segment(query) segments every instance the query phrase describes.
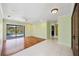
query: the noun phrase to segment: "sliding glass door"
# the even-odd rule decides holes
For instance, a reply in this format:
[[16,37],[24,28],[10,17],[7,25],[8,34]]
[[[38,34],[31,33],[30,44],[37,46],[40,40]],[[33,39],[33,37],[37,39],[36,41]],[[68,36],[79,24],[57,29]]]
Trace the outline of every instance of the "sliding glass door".
[[10,24],[6,24],[6,44],[5,48],[6,46],[5,51],[6,49],[5,55],[9,55],[16,52],[21,50],[24,49],[24,43],[25,31],[25,27],[22,25],[18,25]]

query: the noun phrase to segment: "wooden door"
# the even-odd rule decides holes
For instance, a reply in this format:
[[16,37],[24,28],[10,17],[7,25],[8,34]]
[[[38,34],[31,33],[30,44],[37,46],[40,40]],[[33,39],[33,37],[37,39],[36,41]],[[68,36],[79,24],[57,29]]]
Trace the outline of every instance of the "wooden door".
[[78,34],[79,30],[78,27],[79,29],[79,16],[78,18],[79,12],[78,14],[79,10],[79,7],[78,9],[79,5],[79,4],[76,4],[74,10],[72,18],[72,46],[73,54],[76,56],[78,56],[79,54],[78,50],[79,46],[78,48],[79,44],[78,46],[79,36],[79,32]]

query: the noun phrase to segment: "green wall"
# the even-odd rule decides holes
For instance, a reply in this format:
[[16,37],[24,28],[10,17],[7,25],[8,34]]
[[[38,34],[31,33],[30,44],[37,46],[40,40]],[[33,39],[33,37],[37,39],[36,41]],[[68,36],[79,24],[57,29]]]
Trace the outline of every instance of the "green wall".
[[50,34],[51,28],[50,29],[51,25],[50,22],[47,22],[47,38],[50,39],[51,34],[50,36],[51,32]]
[[0,56],[1,54],[3,42],[3,23],[2,12],[1,3],[0,6]]
[[0,17],[0,56],[1,54],[3,43],[3,21]]
[[50,37],[50,23],[48,22],[41,22],[43,23],[30,24],[26,24],[27,27],[26,28],[27,32],[26,30],[26,35],[29,36],[35,36],[40,38],[49,39]]
[[3,34],[3,22],[1,18],[0,20],[0,46],[2,44]]
[[58,38],[59,42],[69,47],[71,47],[71,17],[69,16],[63,16],[59,18],[58,23]]
[[34,36],[42,38],[47,39],[47,22],[42,23],[34,24],[33,25],[33,30],[32,33],[33,31],[33,36]]
[[32,24],[28,23],[27,23],[25,27],[25,31],[26,37],[28,36],[32,36],[33,31],[32,30],[32,26],[33,28]]
[[26,24],[26,36],[35,36],[41,38],[47,39],[51,39],[51,28],[52,24],[55,25],[57,23],[55,22],[43,22],[41,23],[31,24],[27,23],[29,24]]

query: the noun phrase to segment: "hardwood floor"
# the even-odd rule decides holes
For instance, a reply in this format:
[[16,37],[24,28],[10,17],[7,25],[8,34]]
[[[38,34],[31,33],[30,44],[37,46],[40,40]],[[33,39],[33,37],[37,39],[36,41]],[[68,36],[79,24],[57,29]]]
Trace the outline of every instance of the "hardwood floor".
[[44,40],[44,39],[32,36],[28,36],[30,37],[26,37],[24,43],[24,47],[27,48],[36,44]]

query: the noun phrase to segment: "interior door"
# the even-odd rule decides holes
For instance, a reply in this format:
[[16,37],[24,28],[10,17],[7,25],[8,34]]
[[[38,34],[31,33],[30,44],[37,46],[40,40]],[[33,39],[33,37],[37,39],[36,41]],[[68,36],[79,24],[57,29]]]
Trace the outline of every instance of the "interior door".
[[79,55],[78,50],[78,40],[79,36],[78,31],[79,26],[78,28],[79,24],[78,26],[78,5],[76,5],[74,11],[72,18],[72,45],[73,53],[76,57],[77,56]]

